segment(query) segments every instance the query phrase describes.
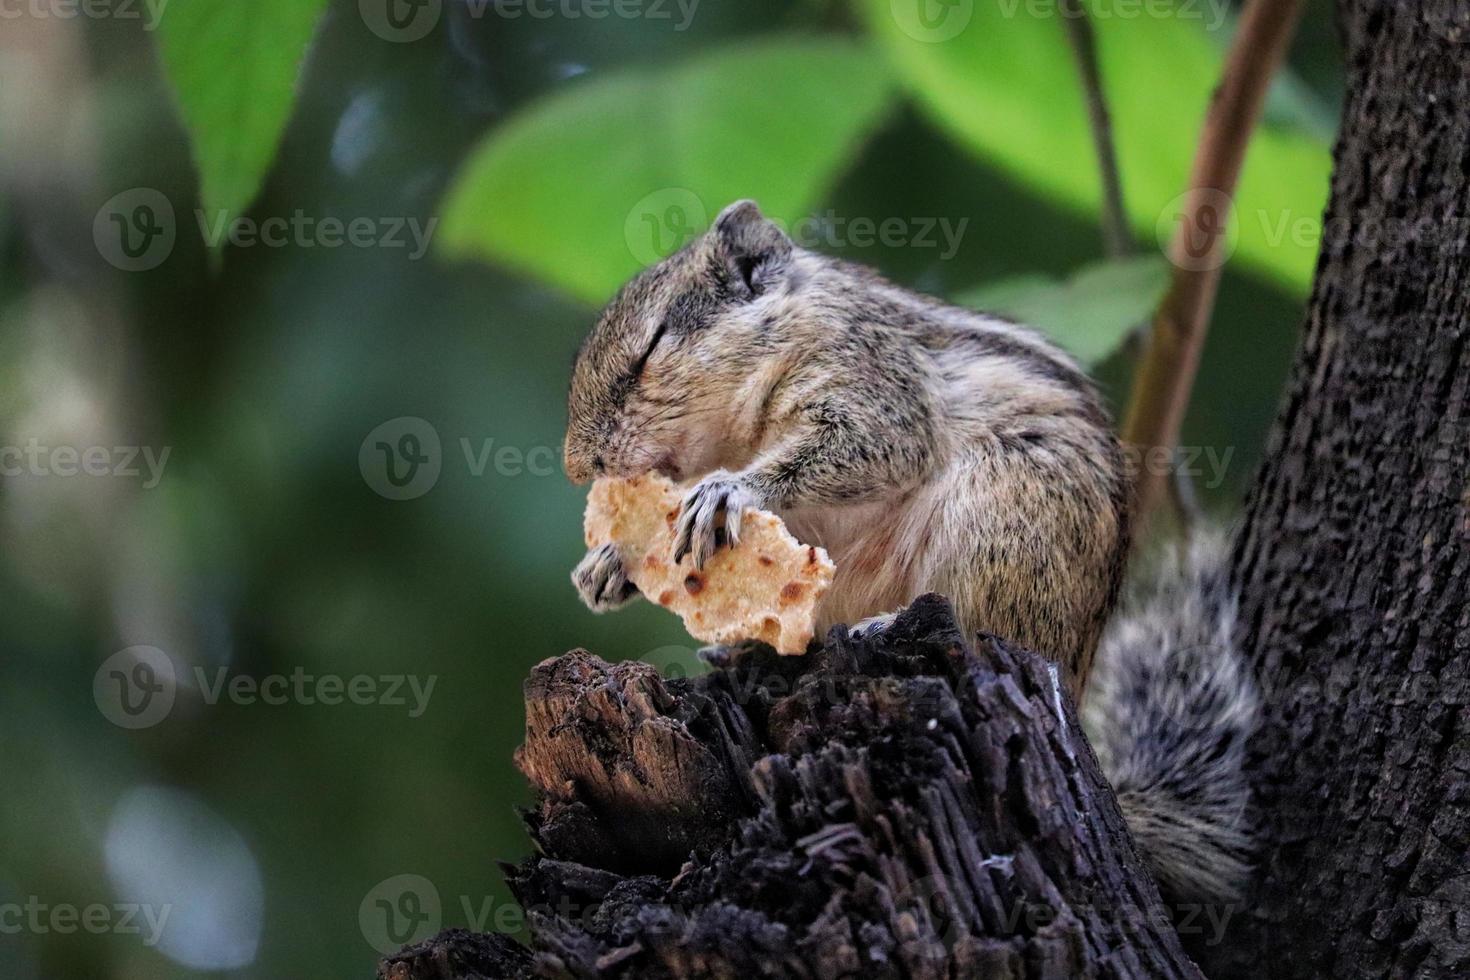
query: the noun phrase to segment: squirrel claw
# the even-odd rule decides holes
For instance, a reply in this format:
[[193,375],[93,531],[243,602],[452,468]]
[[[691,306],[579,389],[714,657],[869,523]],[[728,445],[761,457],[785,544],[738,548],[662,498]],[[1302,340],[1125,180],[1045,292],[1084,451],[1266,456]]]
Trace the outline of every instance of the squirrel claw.
[[699,482],[684,498],[676,528],[673,559],[676,564],[687,555],[692,555],[695,569],[701,569],[722,544],[736,545],[739,541],[742,515],[745,509],[757,506],[755,497],[738,478],[725,471],[720,471]]
[[621,556],[615,544],[607,543],[588,552],[572,573],[572,581],[584,603],[591,610],[599,613],[616,609],[627,603],[638,594],[637,587],[627,579]]

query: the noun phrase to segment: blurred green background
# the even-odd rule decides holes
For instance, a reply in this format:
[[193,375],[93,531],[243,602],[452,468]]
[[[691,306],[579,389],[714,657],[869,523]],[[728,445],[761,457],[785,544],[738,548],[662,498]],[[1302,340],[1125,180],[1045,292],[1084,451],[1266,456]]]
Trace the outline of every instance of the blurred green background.
[[[565,380],[579,339],[618,281],[681,241],[735,197],[754,196],[782,220],[825,219],[814,243],[930,293],[1015,304],[1091,360],[1115,405],[1126,396],[1131,360],[1121,336],[1154,300],[1166,274],[1161,249],[1236,9],[1202,0],[1092,1],[1138,257],[1121,271],[1102,266],[1096,167],[1063,22],[1045,0],[528,0],[125,0],[15,0],[0,6],[0,470],[0,974],[8,978],[368,977],[393,914],[420,934],[435,925],[517,926],[494,862],[527,854],[515,807],[527,798],[511,759],[523,726],[520,681],[535,662],[577,646],[685,672],[699,669],[677,620],[643,604],[601,619],[582,610],[566,576],[581,554],[581,494],[559,472]],[[1329,3],[1312,2],[1242,181],[1236,238],[1184,443],[1199,450],[1197,484],[1208,508],[1227,515],[1249,481],[1271,420],[1309,285],[1342,79]],[[417,484],[394,488],[377,442],[424,456]],[[269,242],[248,235],[274,216],[305,228]],[[336,243],[329,220],[363,219],[360,244]],[[233,218],[245,220],[235,244],[206,241]],[[357,682],[361,702],[322,703]],[[952,250],[936,229],[966,222]],[[862,232],[862,220],[893,229],[883,241]]]

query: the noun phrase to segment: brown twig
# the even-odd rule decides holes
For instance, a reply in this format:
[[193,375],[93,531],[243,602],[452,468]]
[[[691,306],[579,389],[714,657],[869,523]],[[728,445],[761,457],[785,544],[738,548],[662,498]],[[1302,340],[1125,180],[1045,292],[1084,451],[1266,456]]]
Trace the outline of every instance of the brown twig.
[[[1160,305],[1137,373],[1123,429],[1124,440],[1144,452],[1146,459],[1159,448],[1174,449],[1187,409],[1224,261],[1221,251],[1230,207],[1250,137],[1259,116],[1272,78],[1283,60],[1303,6],[1302,0],[1251,0],[1244,12],[1228,54],[1221,81],[1209,106],[1182,210],[1180,227],[1170,246],[1170,258],[1175,266],[1168,291]],[[1136,494],[1136,511],[1140,524],[1146,521],[1165,487],[1165,474],[1148,465],[1141,467]]]
[[1080,0],[1062,0],[1061,12],[1082,83],[1102,186],[1102,204],[1101,221],[1105,252],[1109,258],[1122,258],[1134,250],[1126,211],[1108,109],[1097,56],[1095,35],[1091,21]]
[[[1112,259],[1124,258],[1134,251],[1112,131],[1111,120],[1097,55],[1095,32],[1082,0],[1063,0],[1061,9],[1085,96],[1098,165],[1102,196],[1100,220],[1105,254]],[[1167,484],[1168,498],[1179,524],[1180,539],[1186,542],[1191,528],[1198,523],[1199,508],[1190,477],[1181,470],[1175,470],[1173,479]],[[1149,323],[1144,321],[1130,332],[1129,356],[1136,364],[1141,355]]]

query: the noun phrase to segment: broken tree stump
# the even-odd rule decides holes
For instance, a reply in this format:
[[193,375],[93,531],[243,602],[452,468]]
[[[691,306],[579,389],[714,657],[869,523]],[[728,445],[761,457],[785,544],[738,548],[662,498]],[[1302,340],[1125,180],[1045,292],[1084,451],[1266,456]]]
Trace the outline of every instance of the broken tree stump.
[[452,930],[382,961],[383,980],[510,977],[732,978],[737,977],[1197,977],[1077,721],[1074,707],[1049,662],[985,636],[972,651],[962,640],[945,599],[926,595],[875,640],[855,640],[840,626],[808,657],[782,658],[757,645],[723,651],[713,671],[697,678],[665,681],[649,664],[610,665],[581,650],[539,664],[526,683],[527,735],[517,759],[540,800],[526,821],[541,854],[506,872],[513,892],[526,910],[532,945]]

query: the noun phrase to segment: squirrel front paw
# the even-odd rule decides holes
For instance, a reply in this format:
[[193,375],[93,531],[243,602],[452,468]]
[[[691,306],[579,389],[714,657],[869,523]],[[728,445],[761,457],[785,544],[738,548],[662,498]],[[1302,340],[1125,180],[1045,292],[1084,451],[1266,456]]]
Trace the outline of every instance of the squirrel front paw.
[[638,589],[627,577],[622,558],[615,544],[608,543],[591,550],[572,572],[572,581],[585,605],[594,612],[600,613],[620,608],[638,595]]
[[[684,498],[676,528],[673,559],[676,564],[686,555],[692,554],[695,568],[702,569],[721,543],[738,544],[743,510],[760,506],[758,498],[737,475],[721,470],[701,480]],[[719,522],[723,514],[723,527]]]

